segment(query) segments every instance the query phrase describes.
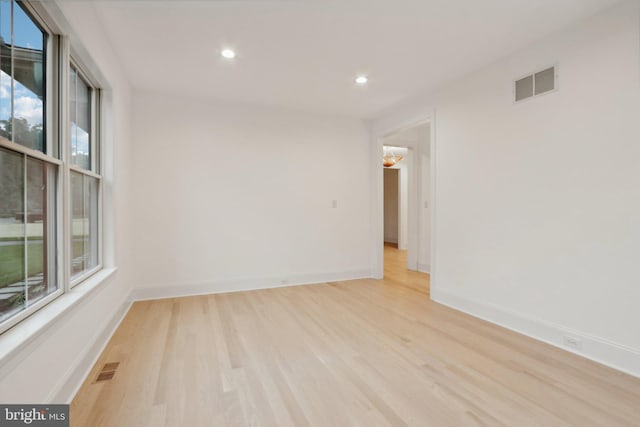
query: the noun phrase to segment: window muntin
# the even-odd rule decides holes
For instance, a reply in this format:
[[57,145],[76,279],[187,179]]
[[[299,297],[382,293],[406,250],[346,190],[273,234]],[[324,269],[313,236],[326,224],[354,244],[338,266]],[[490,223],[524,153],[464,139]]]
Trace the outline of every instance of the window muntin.
[[32,149],[46,153],[46,143],[45,139],[46,77],[45,65],[48,34],[30,17],[21,3],[14,0],[0,0],[0,137]]

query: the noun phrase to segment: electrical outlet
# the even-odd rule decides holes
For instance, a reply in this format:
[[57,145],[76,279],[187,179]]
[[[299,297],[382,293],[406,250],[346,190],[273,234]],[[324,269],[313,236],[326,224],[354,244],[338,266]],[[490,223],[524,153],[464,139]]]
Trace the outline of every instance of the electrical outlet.
[[582,340],[579,338],[573,336],[565,335],[564,334],[563,339],[564,345],[575,350],[581,350],[582,348]]
[[332,200],[332,208],[337,208],[338,206],[338,201],[336,200]]
[[281,285],[288,285],[289,283],[290,282],[286,279],[282,279],[284,280],[281,280]]

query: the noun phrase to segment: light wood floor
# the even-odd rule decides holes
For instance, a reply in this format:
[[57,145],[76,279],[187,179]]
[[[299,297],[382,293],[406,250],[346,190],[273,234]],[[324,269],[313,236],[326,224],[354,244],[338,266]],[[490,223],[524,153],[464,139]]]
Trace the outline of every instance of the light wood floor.
[[[640,380],[429,301],[428,275],[406,271],[402,252],[387,246],[385,280],[362,280],[268,290],[141,302],[134,304],[71,405],[71,425],[86,427],[167,426],[171,427],[256,425],[279,426],[468,426],[640,426]],[[120,362],[112,381],[94,382],[104,364]]]

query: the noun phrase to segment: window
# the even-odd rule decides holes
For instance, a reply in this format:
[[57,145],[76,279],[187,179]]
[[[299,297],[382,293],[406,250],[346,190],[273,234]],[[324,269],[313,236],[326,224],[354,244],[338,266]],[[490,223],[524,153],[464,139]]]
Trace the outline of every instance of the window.
[[73,171],[71,171],[71,180],[72,218],[71,236],[72,240],[71,249],[71,273],[73,278],[93,269],[99,265],[98,256],[98,213],[99,205],[98,201],[99,185],[99,179]]
[[19,2],[6,0],[0,0],[0,136],[16,143],[46,153],[44,142],[45,85],[44,62],[48,35],[27,14]]
[[[34,14],[29,4],[15,0],[0,0],[0,332],[4,331],[80,282],[100,268],[100,217],[101,201],[100,149],[98,136],[99,90],[71,60],[59,41],[61,37],[53,34]],[[56,64],[70,64],[68,76],[59,72]],[[68,129],[67,138],[61,139],[58,129]],[[69,113],[68,118],[64,113],[67,105]]]
[[0,3],[0,142],[0,248],[0,323],[36,305],[59,289],[56,254],[57,202],[57,189],[60,161],[52,156],[56,153],[47,144],[45,128],[46,78],[44,70],[49,35],[34,21],[20,2],[4,0]]
[[91,133],[92,125],[91,127],[92,99],[93,89],[79,74],[75,67],[70,66],[70,121],[71,125],[70,134],[70,146],[71,164],[75,165],[86,170],[91,170],[91,146],[92,142]]
[[82,76],[76,67],[72,65],[70,69],[70,139],[69,146],[71,170],[70,175],[71,201],[71,271],[72,279],[82,276],[99,266],[99,207],[100,177],[95,154],[96,146],[92,131],[95,127],[93,122],[96,91]]

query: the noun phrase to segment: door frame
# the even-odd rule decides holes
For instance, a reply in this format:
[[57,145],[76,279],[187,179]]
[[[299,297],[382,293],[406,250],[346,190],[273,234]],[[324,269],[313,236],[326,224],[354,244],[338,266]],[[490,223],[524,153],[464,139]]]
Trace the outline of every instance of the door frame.
[[[373,180],[372,209],[372,222],[373,228],[371,245],[372,249],[372,277],[379,279],[384,277],[384,250],[383,246],[384,234],[384,201],[383,170],[382,163],[384,139],[402,131],[419,125],[430,124],[430,206],[431,214],[430,218],[431,236],[430,248],[431,252],[430,266],[431,288],[435,286],[436,270],[436,186],[436,162],[435,111],[421,118],[398,125],[386,127],[380,130],[372,130],[372,138],[371,163]],[[417,181],[416,190],[420,195],[421,169],[418,162],[414,161]],[[417,206],[414,213],[415,217],[420,206]],[[416,226],[415,232],[419,235],[419,230]]]

